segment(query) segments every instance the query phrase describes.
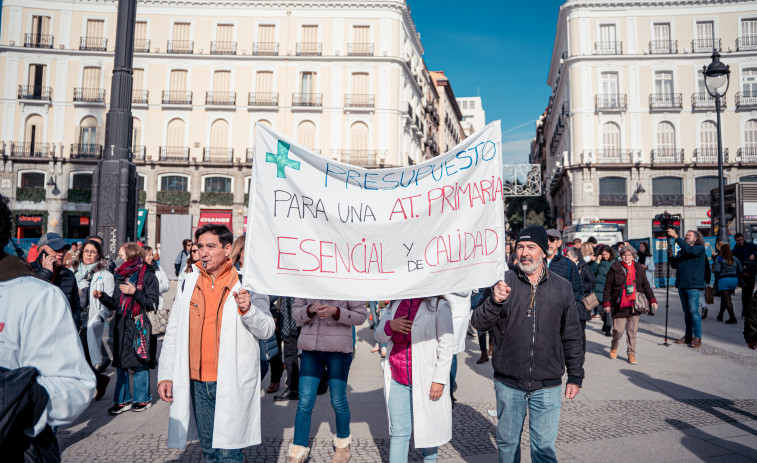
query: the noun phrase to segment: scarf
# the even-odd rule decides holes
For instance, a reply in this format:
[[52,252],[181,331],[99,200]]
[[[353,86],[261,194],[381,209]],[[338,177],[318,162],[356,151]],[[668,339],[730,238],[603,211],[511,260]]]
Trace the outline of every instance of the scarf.
[[635,264],[633,263],[629,266],[622,262],[621,263],[625,271],[625,283],[621,291],[621,295],[620,308],[630,307],[634,307],[636,296],[636,290],[635,285],[636,273]]
[[98,262],[95,262],[91,264],[85,264],[81,263],[77,269],[75,273],[76,280],[80,290],[85,286],[88,286],[95,272],[91,271],[95,266]]
[[[125,262],[116,270],[115,274],[117,278],[125,282],[129,281],[135,286],[137,290],[142,290],[144,282],[144,277],[147,266],[141,257],[138,256],[126,262]],[[141,306],[133,297],[133,295],[127,295],[121,292],[119,302],[119,306],[122,312],[125,317],[136,317],[141,312]]]

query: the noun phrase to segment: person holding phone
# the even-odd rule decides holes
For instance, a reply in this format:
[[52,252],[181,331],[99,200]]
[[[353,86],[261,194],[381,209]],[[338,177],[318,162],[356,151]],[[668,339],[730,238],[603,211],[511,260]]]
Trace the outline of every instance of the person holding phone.
[[30,264],[33,270],[38,277],[56,286],[61,290],[68,301],[71,309],[71,313],[77,332],[81,327],[82,323],[81,316],[82,311],[80,303],[78,287],[74,273],[63,265],[63,259],[70,246],[58,233],[45,233],[38,241],[39,254],[36,260]]

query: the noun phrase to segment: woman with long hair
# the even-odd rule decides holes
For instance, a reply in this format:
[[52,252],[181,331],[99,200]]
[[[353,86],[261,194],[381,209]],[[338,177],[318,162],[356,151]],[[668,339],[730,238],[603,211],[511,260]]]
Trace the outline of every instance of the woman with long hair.
[[[125,243],[119,248],[115,274],[116,284],[112,297],[99,290],[94,291],[93,296],[101,301],[108,308],[116,311],[114,321],[113,364],[117,369],[117,377],[114,398],[114,406],[108,410],[108,414],[117,415],[128,410],[142,411],[151,406],[149,367],[153,361],[150,350],[138,354],[134,346],[140,344],[140,340],[152,335],[136,325],[137,321],[147,317],[140,316],[156,309],[159,303],[159,284],[152,267],[144,262],[142,249],[137,243]],[[129,371],[133,371],[134,381],[133,402],[129,382]]]
[[[600,303],[600,308],[602,305],[605,286],[607,278],[607,274],[612,264],[615,260],[613,251],[611,247],[606,245],[600,245],[596,261],[592,262],[591,267],[595,274],[596,280],[594,291],[597,298]],[[607,337],[612,336],[612,319],[604,310],[600,310],[600,315],[603,321],[602,331]]]
[[637,252],[637,262],[643,266],[646,274],[647,280],[649,282],[650,286],[654,287],[654,279],[655,265],[652,253],[646,241],[642,241],[639,245],[639,248]]
[[180,285],[188,275],[197,270],[195,266],[199,265],[200,259],[198,247],[196,243],[191,243],[189,257],[187,258],[185,267],[181,271],[178,276],[178,281]]
[[729,318],[725,323],[730,324],[737,324],[737,319],[734,312],[732,300],[732,295],[740,282],[740,277],[743,273],[743,267],[739,260],[734,258],[729,246],[723,244],[719,250],[719,254],[716,258],[712,266],[712,272],[715,276],[715,288],[721,299],[719,315],[717,317],[717,321],[723,321],[724,312],[728,310]]
[[453,321],[450,305],[443,296],[393,301],[374,334],[377,342],[388,343],[389,356],[384,362],[384,390],[390,425],[390,463],[403,463],[408,461],[409,443],[412,434],[416,448],[420,449],[424,462],[437,461],[437,448],[450,440],[452,436],[452,413],[450,371],[454,349]]

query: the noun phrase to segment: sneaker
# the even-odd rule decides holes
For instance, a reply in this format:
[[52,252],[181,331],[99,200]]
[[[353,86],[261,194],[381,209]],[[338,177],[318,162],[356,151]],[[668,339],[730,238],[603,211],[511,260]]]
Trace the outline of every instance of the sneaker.
[[701,347],[701,338],[692,338],[692,340],[689,346],[691,348],[697,348]]
[[381,347],[380,354],[381,358],[386,358],[387,351],[386,347]]
[[131,409],[132,408],[132,404],[133,403],[130,402],[123,404],[115,404],[110,408],[108,409],[108,413],[111,415],[118,415],[122,413]]
[[685,336],[673,341],[677,344],[687,344],[691,343],[691,340],[692,339]]
[[137,403],[133,404],[131,411],[134,412],[140,412],[145,410],[151,407],[153,403],[149,402],[145,402],[141,403]]

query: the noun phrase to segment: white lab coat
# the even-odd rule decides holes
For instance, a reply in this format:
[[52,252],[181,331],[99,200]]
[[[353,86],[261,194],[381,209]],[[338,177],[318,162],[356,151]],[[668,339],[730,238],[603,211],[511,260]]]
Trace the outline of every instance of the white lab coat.
[[443,295],[448,301],[451,307],[454,338],[454,346],[453,353],[465,352],[466,342],[466,335],[472,314],[471,307],[471,299],[472,290],[453,293]]
[[40,372],[37,381],[48,393],[49,401],[45,410],[34,427],[34,436],[38,435],[47,425],[60,426],[71,424],[86,410],[95,393],[95,377],[85,360],[84,353],[72,319],[70,305],[60,289],[35,277],[26,276],[0,282],[0,320],[3,324],[0,333],[0,366],[10,369],[25,367],[35,367]]
[[[251,293],[251,308],[244,316],[240,315],[234,298],[230,294],[225,303],[222,315],[218,364],[216,402],[214,420],[213,448],[236,449],[261,444],[260,413],[260,357],[258,339],[268,339],[273,335],[275,325],[269,310],[268,296]],[[169,317],[158,366],[158,382],[169,380],[173,382],[173,399],[169,411],[168,448],[185,449],[187,440],[197,439],[194,414],[191,403],[189,368],[189,309],[191,297],[200,273],[195,271],[186,276],[184,287],[179,283],[176,297]],[[237,281],[232,292],[240,292],[241,286]]]
[[[413,435],[416,448],[438,447],[450,441],[452,436],[452,408],[449,387],[450,371],[453,352],[453,330],[450,306],[445,300],[433,297],[424,299],[418,309],[411,329],[412,345],[412,381]],[[401,301],[393,301],[389,308],[388,316],[381,317],[380,325],[375,332],[376,341],[380,343],[388,343],[387,351],[391,353],[394,344],[385,332],[385,324],[392,320]],[[387,410],[392,377],[388,359],[381,361],[384,372],[384,388]],[[441,398],[432,402],[429,397],[432,382],[445,385]]]
[[112,297],[114,291],[115,283],[114,275],[105,268],[95,273],[90,281],[89,296],[89,308],[87,326],[87,345],[92,365],[100,365],[102,362],[102,353],[100,345],[102,342],[105,321],[112,315],[112,311],[105,307],[100,300],[93,297],[93,293],[96,289]]

